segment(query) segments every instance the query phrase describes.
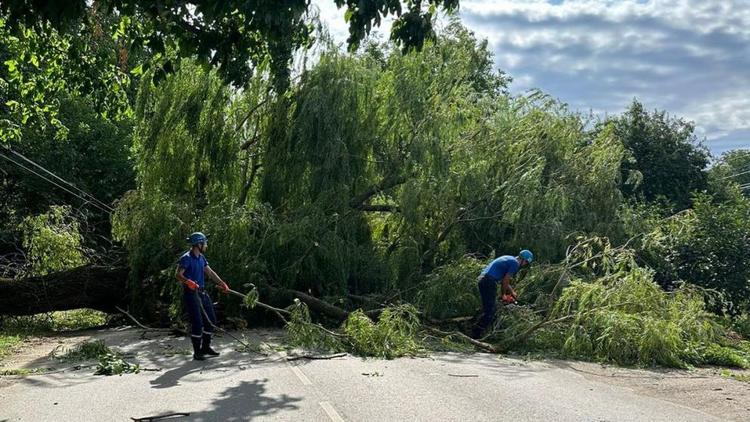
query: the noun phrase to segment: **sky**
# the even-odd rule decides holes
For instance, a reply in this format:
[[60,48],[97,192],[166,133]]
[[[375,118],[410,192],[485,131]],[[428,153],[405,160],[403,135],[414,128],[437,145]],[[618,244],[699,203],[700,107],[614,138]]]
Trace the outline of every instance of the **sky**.
[[[715,156],[732,149],[750,148],[750,0],[461,0],[459,14],[463,23],[479,37],[487,39],[494,54],[495,66],[513,76],[511,92],[521,94],[536,87],[568,104],[571,109],[602,116],[622,113],[635,97],[649,109],[666,110],[671,115],[695,122],[697,134]],[[348,35],[342,9],[337,11],[333,0],[313,0],[335,39],[343,43]],[[387,39],[390,24],[386,22],[381,31]]]

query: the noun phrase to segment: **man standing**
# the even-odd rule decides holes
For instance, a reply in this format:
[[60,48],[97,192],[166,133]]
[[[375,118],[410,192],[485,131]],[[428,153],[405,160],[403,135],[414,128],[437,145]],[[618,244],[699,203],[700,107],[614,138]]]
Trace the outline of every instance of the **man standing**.
[[[194,352],[193,359],[198,360],[205,360],[205,356],[219,356],[218,352],[214,351],[210,346],[213,329],[217,322],[212,302],[208,294],[204,289],[204,276],[211,278],[225,294],[229,290],[229,286],[210,268],[206,259],[203,254],[207,247],[207,238],[202,232],[194,232],[187,240],[192,248],[181,256],[176,273],[177,280],[184,284],[183,289],[183,297],[185,306],[189,314],[191,325],[191,339]],[[203,313],[204,309],[208,319]]]
[[518,271],[522,267],[528,265],[533,261],[534,257],[531,251],[527,250],[523,250],[515,257],[508,255],[500,256],[487,265],[481,273],[479,277],[478,285],[482,303],[483,313],[478,323],[474,327],[472,333],[472,338],[479,338],[484,330],[493,322],[495,315],[497,288],[497,284],[501,282],[501,295],[504,299],[508,297],[515,301],[517,294],[510,284],[510,280]]

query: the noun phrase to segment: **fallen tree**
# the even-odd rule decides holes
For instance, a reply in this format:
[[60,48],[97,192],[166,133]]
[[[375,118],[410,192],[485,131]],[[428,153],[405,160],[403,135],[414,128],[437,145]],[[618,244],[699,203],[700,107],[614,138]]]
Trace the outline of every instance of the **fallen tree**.
[[[15,279],[0,279],[0,315],[17,316],[84,308],[88,308],[110,313],[120,312],[117,307],[126,308],[128,301],[127,291],[128,269],[121,267],[95,266],[82,266],[74,269],[52,273],[44,276]],[[271,288],[275,293],[283,293],[299,299],[316,312],[341,321],[345,320],[350,315],[348,311],[300,291]],[[371,316],[376,316],[379,310],[367,312]],[[268,307],[270,311],[280,311],[276,308]]]
[[116,306],[127,303],[127,292],[126,285],[128,273],[126,268],[99,266],[84,266],[73,269],[54,273],[43,276],[18,279],[0,279],[0,314],[17,316],[84,308],[88,308],[110,313],[117,312]]

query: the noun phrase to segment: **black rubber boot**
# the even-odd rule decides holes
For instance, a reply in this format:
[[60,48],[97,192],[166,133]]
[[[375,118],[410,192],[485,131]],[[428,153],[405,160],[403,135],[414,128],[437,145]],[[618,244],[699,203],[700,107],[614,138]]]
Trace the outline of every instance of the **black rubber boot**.
[[220,355],[220,353],[213,350],[210,346],[211,340],[211,336],[210,334],[206,334],[204,333],[202,337],[202,346],[200,350],[202,354],[207,356],[210,357],[215,357]]
[[194,351],[193,359],[196,360],[200,361],[205,360],[205,357],[201,349],[201,338],[191,337],[191,339]]

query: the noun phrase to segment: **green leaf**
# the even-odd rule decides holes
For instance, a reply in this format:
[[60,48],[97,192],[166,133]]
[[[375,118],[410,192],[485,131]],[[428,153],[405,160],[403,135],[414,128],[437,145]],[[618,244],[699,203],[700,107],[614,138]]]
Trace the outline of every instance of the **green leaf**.
[[9,59],[11,60],[6,60],[4,63],[7,67],[10,73],[11,72],[15,72],[16,70],[17,63],[15,60]]

